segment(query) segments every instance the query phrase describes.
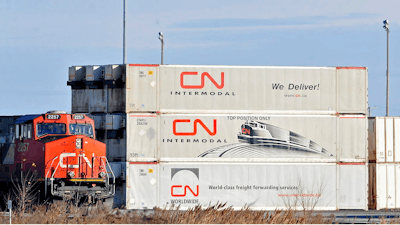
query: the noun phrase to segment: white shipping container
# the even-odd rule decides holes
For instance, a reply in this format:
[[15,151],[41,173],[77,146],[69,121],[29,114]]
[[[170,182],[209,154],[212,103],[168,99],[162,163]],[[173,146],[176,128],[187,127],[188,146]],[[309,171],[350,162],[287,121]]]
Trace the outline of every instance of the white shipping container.
[[400,209],[400,163],[373,163],[369,165],[369,208],[380,210],[381,209]]
[[159,111],[163,113],[175,112],[192,113],[204,112],[211,113],[224,113],[228,111],[239,113],[255,113],[259,112],[274,113],[281,111],[300,114],[308,113],[313,114],[357,113],[366,114],[367,106],[367,69],[363,67],[359,68],[317,67],[274,67],[240,66],[194,66],[172,65],[149,66],[145,65],[129,65],[128,73],[126,77],[126,112],[147,111]]
[[128,209],[139,209],[152,208],[156,206],[164,208],[174,205],[184,209],[198,205],[207,206],[226,202],[228,206],[238,209],[247,206],[254,210],[273,210],[278,208],[285,209],[290,207],[296,209],[334,210],[341,209],[360,209],[367,210],[367,197],[366,168],[365,164],[355,165],[339,165],[335,163],[228,163],[172,162],[161,161],[160,163],[154,162],[130,162],[127,166],[127,182],[126,205]]
[[[367,97],[368,73],[366,67],[294,67],[260,66],[212,66],[128,64],[126,65],[109,65],[100,67],[96,70],[104,69],[106,74],[105,80],[115,79],[126,83],[120,96],[112,101],[118,108],[109,108],[108,112],[146,112],[177,113],[268,113],[279,114],[283,113],[298,114],[324,114],[349,113],[367,114]],[[78,92],[82,95],[88,95],[89,97],[78,96],[78,100],[72,100],[72,108],[78,108],[86,103],[79,101],[89,98],[89,102],[104,102],[101,93]],[[90,73],[94,80],[97,73],[91,72],[97,66],[86,66],[86,73]],[[85,112],[107,112],[101,107],[96,107]]]
[[230,161],[295,162],[367,162],[367,143],[366,139],[367,127],[367,119],[363,116],[297,115],[220,114],[213,115],[209,114],[144,114],[132,113],[127,115],[127,161],[135,161],[139,158],[157,158],[162,160],[197,161]]
[[369,117],[368,136],[369,160],[379,162],[377,163],[392,162],[400,162],[400,117]]

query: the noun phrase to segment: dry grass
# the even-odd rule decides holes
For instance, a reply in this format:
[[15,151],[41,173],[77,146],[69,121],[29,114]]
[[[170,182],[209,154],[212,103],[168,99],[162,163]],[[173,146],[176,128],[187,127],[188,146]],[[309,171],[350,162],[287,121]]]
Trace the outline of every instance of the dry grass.
[[[197,206],[187,210],[179,210],[180,207],[164,209],[155,208],[151,213],[128,211],[123,212],[118,209],[108,212],[99,207],[92,210],[87,210],[63,203],[35,206],[33,206],[25,213],[19,212],[13,213],[12,222],[20,224],[101,224],[108,224],[112,223],[123,224],[214,224],[294,224],[302,223],[311,224],[331,224],[335,218],[325,218],[320,215],[313,215],[312,212],[301,213],[297,213],[293,211],[278,211],[273,212],[255,211],[245,208],[236,211],[229,207],[224,207],[225,205],[219,204],[205,208]],[[4,216],[0,216],[0,223],[9,223],[9,218]]]

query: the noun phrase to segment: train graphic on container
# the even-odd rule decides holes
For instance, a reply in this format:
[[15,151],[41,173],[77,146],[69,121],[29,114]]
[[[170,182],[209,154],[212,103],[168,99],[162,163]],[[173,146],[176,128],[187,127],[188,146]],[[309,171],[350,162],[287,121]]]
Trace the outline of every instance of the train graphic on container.
[[311,157],[334,157],[327,150],[308,138],[288,130],[262,122],[256,121],[246,121],[241,127],[237,136],[239,143],[222,146],[212,149],[201,154],[199,157],[238,157],[242,158],[257,157],[304,157],[302,156]]
[[94,122],[92,119],[83,114],[68,114],[62,111],[51,111],[44,114],[38,115],[28,115],[22,116],[15,121],[15,145],[14,156],[11,164],[2,164],[0,179],[6,185],[2,185],[3,193],[6,193],[10,187],[10,180],[19,181],[27,174],[32,174],[38,182],[39,191],[43,199],[50,197],[52,200],[79,200],[79,202],[93,203],[102,202],[111,202],[112,198],[115,194],[115,177],[106,157],[106,144],[96,140]]

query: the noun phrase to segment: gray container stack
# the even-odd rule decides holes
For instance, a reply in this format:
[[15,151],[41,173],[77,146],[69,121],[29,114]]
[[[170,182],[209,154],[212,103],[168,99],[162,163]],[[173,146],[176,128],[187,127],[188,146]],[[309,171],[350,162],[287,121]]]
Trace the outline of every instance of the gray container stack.
[[[15,139],[13,138],[15,137],[14,122],[21,116],[0,116],[0,164],[13,164],[14,162]],[[10,172],[8,171],[0,171],[1,172]]]
[[[230,201],[236,209],[251,203],[253,209],[272,209],[280,207],[301,207],[292,202],[299,196],[310,196],[319,209],[367,209],[367,117],[367,67],[273,67],[251,66],[210,66],[127,64],[128,65],[74,66],[69,68],[69,84],[72,89],[72,113],[89,113],[96,122],[97,138],[107,144],[107,156],[114,166],[120,165],[121,176],[125,181],[122,198],[128,209],[163,207],[169,204],[181,204],[182,209],[202,204]],[[318,183],[326,188],[322,191],[313,186]]]

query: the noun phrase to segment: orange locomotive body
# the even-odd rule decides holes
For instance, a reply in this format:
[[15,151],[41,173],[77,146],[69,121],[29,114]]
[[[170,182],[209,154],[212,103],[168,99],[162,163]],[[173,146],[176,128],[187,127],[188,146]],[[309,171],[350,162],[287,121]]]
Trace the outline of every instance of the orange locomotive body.
[[53,111],[40,115],[29,115],[18,118],[15,124],[15,147],[14,164],[8,166],[12,176],[17,177],[31,171],[38,179],[42,184],[46,196],[50,195],[54,198],[59,199],[73,199],[85,197],[91,202],[108,199],[112,197],[115,193],[115,178],[106,157],[106,144],[95,140],[94,121],[90,118],[83,114],[67,114],[64,112]]

